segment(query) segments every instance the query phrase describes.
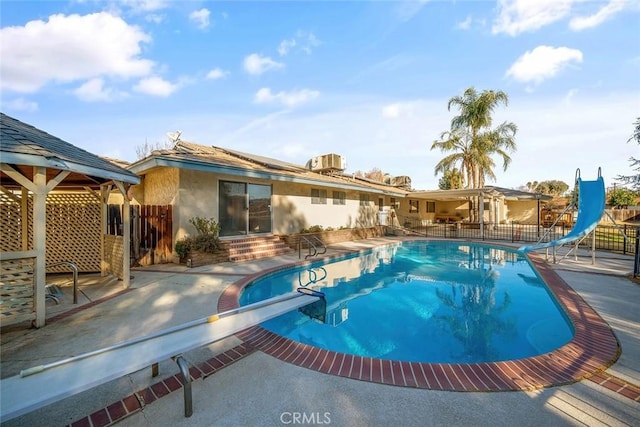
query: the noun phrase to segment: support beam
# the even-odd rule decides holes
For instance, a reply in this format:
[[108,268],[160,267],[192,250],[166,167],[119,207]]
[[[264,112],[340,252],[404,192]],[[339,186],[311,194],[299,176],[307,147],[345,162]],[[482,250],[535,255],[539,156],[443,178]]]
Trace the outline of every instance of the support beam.
[[35,288],[34,307],[36,314],[35,327],[39,328],[45,325],[46,312],[45,297],[46,273],[46,197],[47,193],[46,172],[46,168],[42,167],[34,167],[33,183],[30,186],[36,191],[33,191],[34,198],[33,203],[33,235],[34,249],[36,252],[35,277]]
[[100,226],[101,230],[100,245],[100,254],[101,276],[104,277],[108,274],[107,268],[107,264],[105,258],[105,245],[106,247],[105,237],[107,233],[108,222],[108,215],[107,211],[108,207],[108,202],[109,194],[111,190],[112,186],[110,185],[101,185],[101,192],[100,196],[101,200],[101,222]]
[[[4,163],[0,163],[0,170],[22,186],[26,188],[30,191],[34,193],[36,192],[36,185],[26,177],[18,171],[8,164]],[[45,185],[46,183],[46,175],[45,177]],[[46,168],[43,169],[46,171]]]
[[127,289],[130,285],[130,257],[131,235],[130,231],[131,229],[131,224],[130,203],[128,195],[129,184],[118,181],[114,181],[116,186],[122,194],[124,202],[123,209],[123,286]]
[[29,241],[28,237],[29,229],[28,201],[29,193],[26,187],[22,187],[20,204],[21,206],[21,241],[22,250],[25,251],[29,250]]

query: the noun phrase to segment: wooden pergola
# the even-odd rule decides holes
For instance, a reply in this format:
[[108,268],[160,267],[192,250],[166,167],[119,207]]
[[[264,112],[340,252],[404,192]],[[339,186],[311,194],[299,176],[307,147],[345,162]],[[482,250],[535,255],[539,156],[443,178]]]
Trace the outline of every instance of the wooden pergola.
[[21,237],[12,241],[3,238],[0,250],[0,262],[2,266],[2,276],[0,280],[0,292],[4,309],[5,300],[13,300],[13,305],[20,305],[19,315],[3,319],[2,325],[31,320],[36,328],[45,325],[45,293],[47,229],[46,203],[47,195],[55,190],[90,192],[100,199],[102,207],[101,224],[101,241],[94,244],[100,244],[101,266],[105,265],[105,239],[107,220],[107,204],[110,191],[115,186],[123,196],[124,204],[123,215],[124,229],[122,239],[122,280],[125,287],[130,286],[130,223],[128,190],[130,186],[141,182],[137,175],[117,165],[14,118],[0,112],[0,191],[9,194],[16,194],[15,199],[21,203],[20,218],[3,218],[3,226],[5,221],[21,223],[17,233]]

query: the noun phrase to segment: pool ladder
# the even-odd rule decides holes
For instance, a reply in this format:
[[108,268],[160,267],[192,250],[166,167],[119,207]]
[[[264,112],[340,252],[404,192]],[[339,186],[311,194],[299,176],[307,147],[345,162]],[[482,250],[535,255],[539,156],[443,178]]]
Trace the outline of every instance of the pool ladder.
[[298,242],[298,246],[299,258],[301,258],[302,242],[305,242],[309,251],[305,258],[305,259],[319,255],[325,254],[327,251],[327,247],[321,239],[313,235],[308,236],[302,236]]

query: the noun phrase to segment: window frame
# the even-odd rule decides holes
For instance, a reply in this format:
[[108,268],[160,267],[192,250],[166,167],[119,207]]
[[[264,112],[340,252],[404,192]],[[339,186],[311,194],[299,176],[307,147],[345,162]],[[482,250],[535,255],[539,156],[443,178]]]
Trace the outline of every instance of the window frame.
[[311,204],[322,204],[326,205],[327,203],[327,190],[325,189],[311,188]]

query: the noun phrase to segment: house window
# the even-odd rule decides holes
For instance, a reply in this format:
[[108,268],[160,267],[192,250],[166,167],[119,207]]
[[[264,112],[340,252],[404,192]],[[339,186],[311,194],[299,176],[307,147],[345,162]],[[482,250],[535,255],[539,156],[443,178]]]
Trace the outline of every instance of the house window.
[[341,191],[333,191],[333,205],[345,205],[346,203],[346,193]]
[[368,206],[370,202],[370,199],[369,194],[360,194],[360,206]]
[[311,203],[314,204],[326,204],[327,202],[327,191],[322,189],[311,189]]
[[394,210],[399,210],[400,205],[399,201],[396,200],[396,198],[392,198],[394,197],[390,198],[390,204],[391,208],[396,209]]
[[409,200],[409,213],[419,213],[419,200]]
[[427,201],[426,204],[426,212],[429,213],[435,213],[435,202],[433,201]]

